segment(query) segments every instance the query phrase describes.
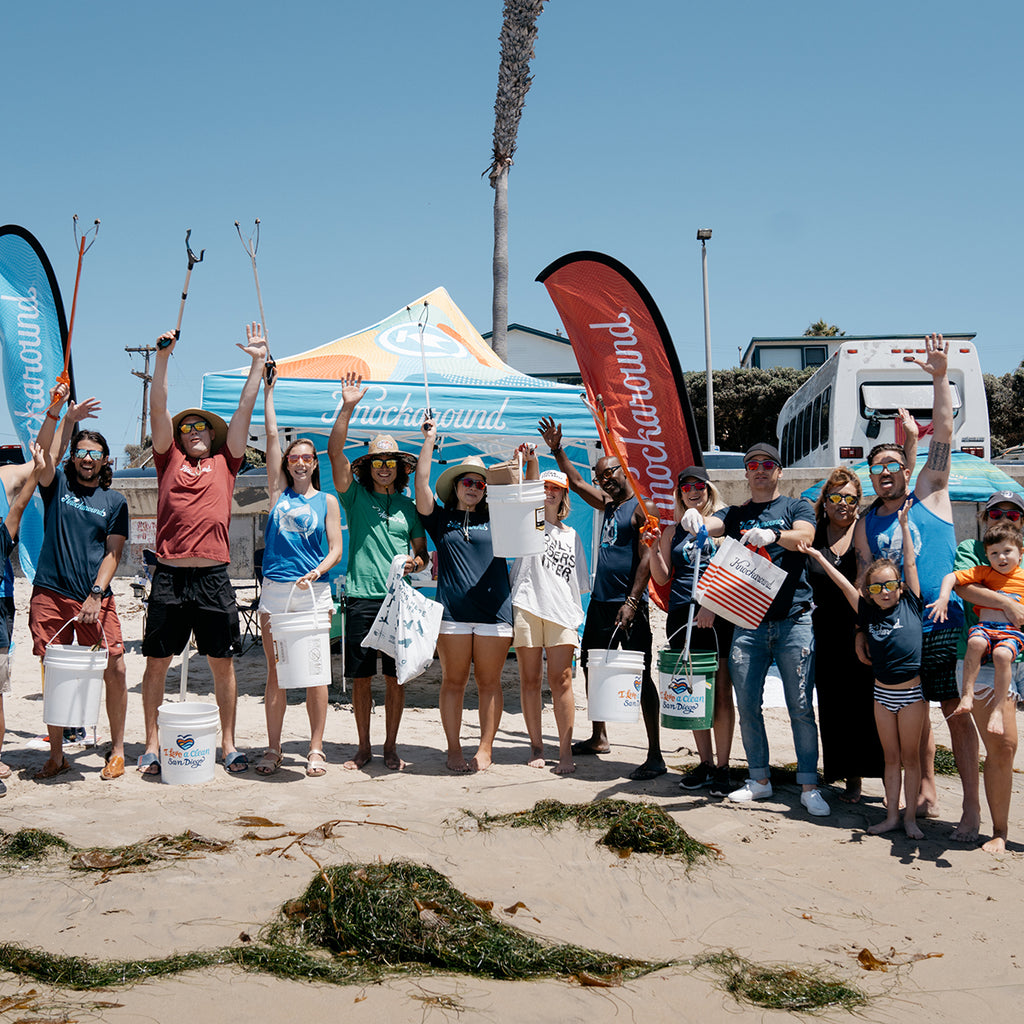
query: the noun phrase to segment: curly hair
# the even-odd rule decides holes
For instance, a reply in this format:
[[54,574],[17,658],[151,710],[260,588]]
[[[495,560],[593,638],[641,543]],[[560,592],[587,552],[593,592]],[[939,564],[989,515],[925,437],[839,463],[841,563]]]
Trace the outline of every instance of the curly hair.
[[[75,470],[73,453],[81,441],[90,441],[99,445],[105,458],[109,459],[109,447],[105,438],[100,432],[87,429],[83,429],[75,432],[71,440],[68,457],[64,465],[64,471],[67,479],[77,481],[77,471]],[[98,475],[98,486],[103,490],[108,490],[112,483],[113,473],[109,460],[102,468]]]
[[[372,462],[371,458],[365,458],[357,468],[356,477],[361,485],[370,492],[374,492],[374,483],[372,475]],[[400,494],[404,492],[407,486],[409,477],[409,470],[405,460],[399,457],[396,461],[396,473],[394,485],[395,493]],[[380,458],[388,458],[388,453],[381,453]]]

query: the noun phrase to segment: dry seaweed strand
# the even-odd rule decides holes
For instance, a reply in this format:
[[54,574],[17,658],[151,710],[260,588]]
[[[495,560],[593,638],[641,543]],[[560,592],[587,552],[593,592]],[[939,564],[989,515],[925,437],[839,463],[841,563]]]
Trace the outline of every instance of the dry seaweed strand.
[[723,856],[717,847],[694,839],[659,805],[646,802],[611,799],[604,799],[586,804],[565,804],[555,800],[538,801],[531,810],[496,815],[465,812],[475,819],[481,829],[503,824],[517,829],[521,827],[550,829],[572,820],[582,829],[604,828],[606,832],[598,842],[618,851],[658,854],[679,858],[689,866],[702,859],[719,858]]
[[188,859],[195,859],[211,852],[222,852],[232,846],[230,841],[209,839],[190,830],[176,836],[158,835],[136,843],[114,848],[90,848],[76,852],[71,859],[70,865],[72,869],[85,871],[94,870],[103,872],[103,879],[110,875],[143,870],[156,863],[173,862]]
[[738,1000],[768,1008],[807,1012],[837,1007],[850,1010],[867,1002],[867,996],[855,986],[846,983],[820,968],[785,965],[757,965],[728,949],[719,952],[702,954],[692,961],[694,967],[710,967],[721,979],[723,988]]

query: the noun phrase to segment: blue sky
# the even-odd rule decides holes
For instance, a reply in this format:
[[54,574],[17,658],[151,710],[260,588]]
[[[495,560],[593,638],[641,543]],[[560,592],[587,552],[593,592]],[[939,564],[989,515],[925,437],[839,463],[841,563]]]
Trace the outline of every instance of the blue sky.
[[[1024,356],[1017,328],[1022,222],[1021,7],[1007,2],[851,4],[737,2],[697,5],[671,0],[550,0],[540,19],[534,74],[510,181],[510,319],[552,332],[560,323],[536,276],[552,259],[576,249],[604,250],[643,279],[667,319],[684,369],[704,368],[698,227],[712,227],[709,258],[714,367],[730,367],[753,335],[795,335],[821,316],[852,334],[975,331],[984,371],[1005,374]],[[482,332],[490,329],[492,192],[482,174],[490,159],[501,0],[334,2],[75,3],[42,1],[5,10],[6,153],[0,177],[0,220],[32,230],[48,252],[70,309],[76,258],[70,217],[103,223],[84,268],[73,347],[78,394],[103,400],[102,428],[116,453],[139,436],[142,361],[123,348],[148,343],[174,324],[185,267],[184,231],[208,254],[193,274],[183,333],[171,367],[172,407],[197,402],[202,372],[240,365],[244,322],[259,318],[251,269],[232,224],[263,220],[259,265],[272,350],[279,355],[297,352],[366,326],[441,284]],[[15,440],[6,412],[0,414],[0,442]]]

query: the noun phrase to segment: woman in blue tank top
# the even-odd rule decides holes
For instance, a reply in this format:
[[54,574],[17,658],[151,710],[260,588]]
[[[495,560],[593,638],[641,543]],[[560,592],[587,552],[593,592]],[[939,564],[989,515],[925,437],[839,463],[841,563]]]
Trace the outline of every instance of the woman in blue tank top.
[[[266,525],[260,616],[261,633],[267,664],[265,707],[269,746],[255,767],[258,774],[273,775],[282,762],[282,730],[287,697],[278,682],[270,615],[286,612],[295,587],[292,610],[306,610],[311,589],[318,607],[332,607],[329,584],[321,578],[342,558],[341,510],[336,496],[321,492],[318,460],[313,442],[302,438],[292,442],[282,455],[273,400],[275,373],[265,386],[266,465],[271,512]],[[307,686],[306,703],[311,735],[305,775],[316,778],[326,773],[326,758],[322,749],[328,702],[328,685]]]

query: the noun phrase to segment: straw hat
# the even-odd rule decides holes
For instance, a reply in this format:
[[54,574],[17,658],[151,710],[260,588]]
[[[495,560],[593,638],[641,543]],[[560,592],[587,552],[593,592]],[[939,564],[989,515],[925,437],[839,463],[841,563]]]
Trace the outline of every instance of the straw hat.
[[390,435],[378,435],[370,441],[367,453],[353,460],[351,464],[354,471],[358,473],[360,467],[366,460],[381,457],[389,457],[402,460],[410,471],[414,471],[417,463],[417,458],[410,454],[399,450],[396,440]]
[[457,464],[449,467],[439,476],[435,486],[436,493],[445,506],[451,499],[457,478],[471,472],[483,476],[486,481],[487,469],[483,461],[477,456],[469,456]]
[[211,454],[217,452],[226,442],[228,430],[227,424],[221,417],[199,408],[188,408],[176,414],[172,420],[173,435],[176,439],[180,437],[179,428],[182,421],[189,416],[193,416],[204,419],[209,425],[212,431],[211,448]]

